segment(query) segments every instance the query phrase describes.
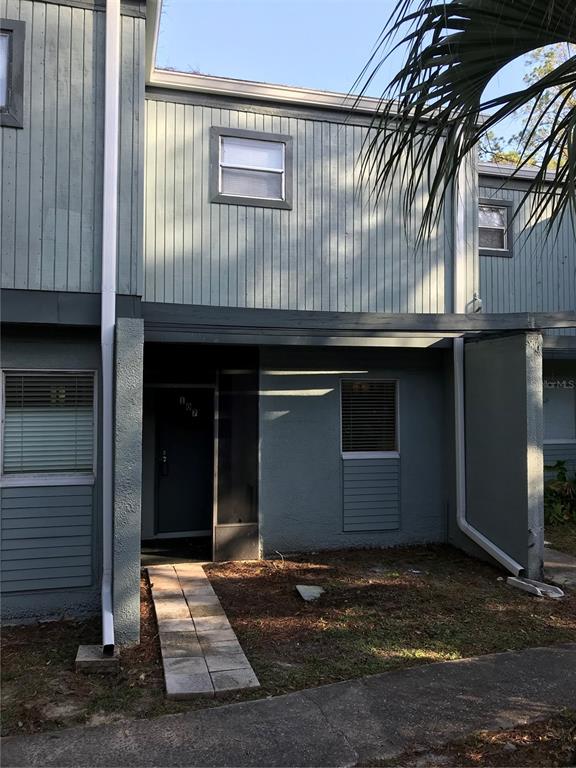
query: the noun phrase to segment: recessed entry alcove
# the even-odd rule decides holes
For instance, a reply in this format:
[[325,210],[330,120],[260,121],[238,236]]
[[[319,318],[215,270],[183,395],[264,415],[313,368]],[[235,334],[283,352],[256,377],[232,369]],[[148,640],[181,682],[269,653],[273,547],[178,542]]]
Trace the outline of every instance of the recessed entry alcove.
[[144,377],[142,524],[142,551],[144,564],[193,560],[222,560],[258,557],[258,349],[246,347],[240,348],[191,344],[150,344],[145,345]]

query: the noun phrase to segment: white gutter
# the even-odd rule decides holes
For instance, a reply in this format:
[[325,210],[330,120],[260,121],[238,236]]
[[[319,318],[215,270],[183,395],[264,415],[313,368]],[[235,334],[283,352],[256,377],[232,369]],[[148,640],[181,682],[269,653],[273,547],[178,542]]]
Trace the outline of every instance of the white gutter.
[[147,83],[151,80],[152,74],[155,68],[156,55],[160,23],[162,11],[162,0],[148,0],[146,7],[145,38],[145,79]]
[[117,244],[117,210],[119,114],[120,40],[120,0],[107,0],[106,13],[104,141],[101,305],[102,426],[102,505],[103,511],[102,534],[102,636],[103,654],[112,655],[115,643],[112,587],[113,569],[113,389]]
[[[478,175],[493,176],[503,178],[507,178],[513,181],[518,179],[531,180],[535,179],[540,169],[540,168],[528,166],[519,167],[515,164],[506,163],[478,162],[477,167]],[[552,171],[547,171],[545,177],[546,181],[554,181],[557,175]]]
[[161,69],[153,67],[148,76],[147,84],[155,87],[198,92],[219,96],[257,100],[272,101],[291,105],[353,112],[375,115],[382,106],[382,100],[378,98],[300,87],[245,80],[235,78],[198,74]]
[[[460,530],[515,576],[519,576],[523,572],[524,568],[489,539],[469,523],[466,517],[466,468],[464,378],[464,338],[454,338],[453,344],[455,429],[456,497],[456,514],[457,524]],[[466,295],[465,276],[463,272],[466,254],[466,242],[464,200],[469,192],[466,188],[467,179],[466,162],[460,166],[457,179],[454,184],[454,197],[455,223],[453,283],[453,313],[466,313]]]

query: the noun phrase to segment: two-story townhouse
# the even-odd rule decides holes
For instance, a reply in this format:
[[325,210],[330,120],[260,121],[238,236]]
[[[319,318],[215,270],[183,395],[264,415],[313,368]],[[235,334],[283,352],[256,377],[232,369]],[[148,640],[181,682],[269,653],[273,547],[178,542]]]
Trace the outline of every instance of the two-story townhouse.
[[[527,184],[535,174],[531,169],[524,169],[511,179],[511,168],[503,164],[481,163],[479,167],[479,202],[481,215],[480,230],[479,255],[479,293],[487,313],[536,311],[541,312],[575,311],[576,305],[576,242],[573,223],[569,216],[564,216],[551,232],[546,231],[547,216],[540,216],[537,222],[529,222],[534,195],[524,201]],[[559,460],[565,461],[570,471],[576,471],[576,327],[546,331],[544,338],[544,459],[547,467]]]
[[467,165],[429,240],[417,242],[420,209],[404,220],[396,187],[377,202],[358,162],[378,101],[363,98],[351,112],[351,100],[338,94],[156,70],[153,65],[160,4],[93,0],[0,0],[1,29],[10,37],[11,78],[23,102],[18,125],[2,124],[3,402],[2,456],[3,610],[11,618],[95,609],[101,582],[105,632],[114,621],[118,643],[138,640],[141,539],[148,547],[168,542],[195,555],[218,559],[250,558],[297,550],[449,541],[478,553],[485,552],[512,572],[538,576],[542,566],[542,328],[570,324],[566,314],[526,310],[514,315],[480,313],[477,168]]

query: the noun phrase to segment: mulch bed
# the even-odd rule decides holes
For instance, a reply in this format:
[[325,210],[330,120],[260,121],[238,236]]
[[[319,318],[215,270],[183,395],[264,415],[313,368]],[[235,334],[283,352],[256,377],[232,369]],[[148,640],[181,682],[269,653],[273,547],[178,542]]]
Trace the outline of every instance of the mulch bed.
[[[472,559],[445,545],[384,550],[345,550],[251,562],[212,563],[206,569],[234,629],[266,690],[279,693],[417,664],[454,659],[494,652],[576,640],[576,596],[573,592],[561,601],[538,599],[507,586],[501,572],[484,563]],[[321,585],[326,591],[316,603],[305,603],[296,593],[295,584]]]

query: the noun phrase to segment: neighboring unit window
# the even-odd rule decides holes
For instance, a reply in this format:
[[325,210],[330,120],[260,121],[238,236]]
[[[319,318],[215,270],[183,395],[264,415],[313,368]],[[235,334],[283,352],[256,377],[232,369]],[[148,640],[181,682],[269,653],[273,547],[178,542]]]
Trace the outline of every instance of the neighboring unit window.
[[544,437],[547,442],[562,441],[576,441],[576,379],[550,379],[544,381]]
[[291,158],[291,137],[248,131],[212,128],[212,161],[213,165],[212,194],[212,201],[266,207],[290,207],[291,176],[290,172]]
[[90,373],[5,373],[4,399],[3,474],[92,472],[94,463],[94,375]]
[[395,381],[343,381],[341,398],[342,416],[342,452],[346,454],[371,452],[371,453],[394,452],[398,451],[397,428],[397,385]]
[[24,22],[5,19],[0,19],[0,126],[15,127],[22,127],[23,75],[25,28]]
[[488,252],[483,255],[510,255],[509,238],[509,207],[489,204],[481,203],[479,207],[479,244],[480,252]]

